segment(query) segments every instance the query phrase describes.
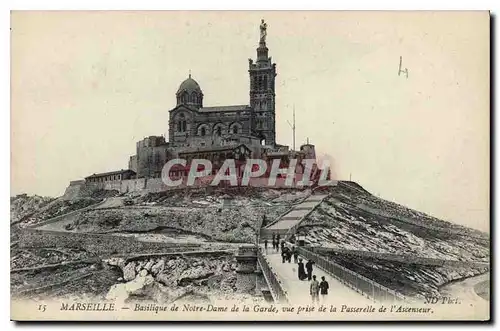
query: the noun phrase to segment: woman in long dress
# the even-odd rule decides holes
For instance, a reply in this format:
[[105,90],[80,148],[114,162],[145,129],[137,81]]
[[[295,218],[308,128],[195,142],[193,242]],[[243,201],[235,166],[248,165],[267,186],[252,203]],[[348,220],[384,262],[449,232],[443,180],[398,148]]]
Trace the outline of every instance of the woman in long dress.
[[304,280],[307,276],[305,272],[304,263],[303,265],[302,258],[300,258],[298,264],[298,276],[299,280]]

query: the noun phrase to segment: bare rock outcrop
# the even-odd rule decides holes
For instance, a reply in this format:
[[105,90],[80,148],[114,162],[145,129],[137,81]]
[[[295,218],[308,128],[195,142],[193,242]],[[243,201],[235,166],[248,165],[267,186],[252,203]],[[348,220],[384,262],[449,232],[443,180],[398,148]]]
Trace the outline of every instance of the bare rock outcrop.
[[215,274],[214,273],[214,272],[207,268],[203,266],[199,266],[197,267],[188,269],[183,272],[178,279],[177,284],[180,286],[185,286],[192,283],[192,282],[196,280],[205,279]]
[[[139,292],[146,286],[154,283],[154,278],[150,275],[143,269],[134,279],[126,283],[121,283],[113,285],[106,296],[106,300],[113,300],[116,302],[122,303],[126,301],[129,297],[135,295]],[[131,261],[126,267],[132,270],[134,269],[132,267],[128,267],[129,265],[133,266]]]
[[164,270],[165,266],[165,260],[163,259],[159,259],[155,264],[151,266],[151,274],[154,276],[158,275],[160,273]]
[[123,271],[123,277],[125,281],[129,281],[133,280],[136,276],[136,265],[134,261],[130,262],[122,269]]
[[108,259],[103,260],[103,262],[109,264],[107,265],[116,266],[123,270],[125,266],[125,260],[122,258],[117,257],[113,257]]

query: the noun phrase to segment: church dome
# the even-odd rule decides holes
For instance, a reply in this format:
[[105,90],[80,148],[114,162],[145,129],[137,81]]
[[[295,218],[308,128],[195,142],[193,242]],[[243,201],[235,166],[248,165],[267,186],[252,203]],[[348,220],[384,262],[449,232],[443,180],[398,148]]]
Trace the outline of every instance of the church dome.
[[202,93],[201,89],[199,85],[195,80],[191,78],[191,75],[189,75],[189,77],[181,83],[177,92],[177,94],[181,93],[181,92],[185,91],[189,93],[194,92]]
[[188,78],[182,82],[176,94],[177,102],[177,106],[182,104],[187,105],[194,107],[198,109],[203,107],[203,94],[199,85],[195,80],[191,78],[191,73]]

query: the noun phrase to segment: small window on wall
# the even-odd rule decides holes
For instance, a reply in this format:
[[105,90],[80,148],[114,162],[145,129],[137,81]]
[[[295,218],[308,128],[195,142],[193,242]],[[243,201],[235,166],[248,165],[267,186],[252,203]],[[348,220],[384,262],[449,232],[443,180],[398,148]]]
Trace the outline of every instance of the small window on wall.
[[238,132],[238,128],[239,127],[235,126],[233,128],[233,134],[237,134]]
[[177,131],[180,132],[185,132],[187,129],[187,122],[184,114],[182,112],[179,116],[177,124]]
[[204,127],[202,127],[200,131],[200,135],[203,136],[207,135],[206,134],[206,128]]
[[218,127],[217,130],[217,135],[220,136],[222,135],[222,131],[221,127]]

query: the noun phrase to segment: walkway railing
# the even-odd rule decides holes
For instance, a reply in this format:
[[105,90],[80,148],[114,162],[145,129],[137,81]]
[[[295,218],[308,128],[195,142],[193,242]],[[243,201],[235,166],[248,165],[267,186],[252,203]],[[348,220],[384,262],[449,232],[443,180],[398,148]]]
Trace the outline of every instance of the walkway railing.
[[287,293],[284,289],[282,284],[278,277],[269,264],[265,256],[262,252],[262,248],[258,246],[257,252],[258,262],[259,264],[265,279],[271,291],[271,293],[275,301],[276,302],[284,304],[288,303]]
[[338,264],[328,259],[310,251],[302,247],[296,247],[299,253],[307,259],[311,259],[319,267],[323,269],[344,284],[372,300],[375,301],[385,302],[408,301],[408,299],[402,295],[361,275]]

